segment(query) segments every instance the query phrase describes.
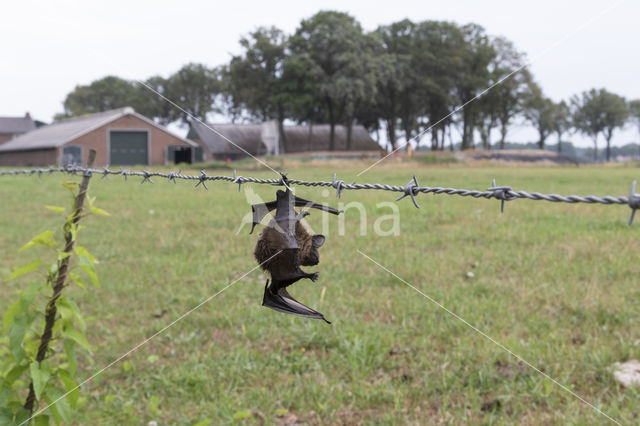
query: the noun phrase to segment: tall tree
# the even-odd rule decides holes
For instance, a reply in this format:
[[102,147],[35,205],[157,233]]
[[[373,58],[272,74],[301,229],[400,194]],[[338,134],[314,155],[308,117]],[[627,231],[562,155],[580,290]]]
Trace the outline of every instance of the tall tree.
[[525,55],[517,50],[512,42],[503,37],[495,37],[490,41],[496,53],[494,60],[490,64],[491,81],[498,84],[492,88],[490,93],[494,93],[497,99],[498,119],[500,127],[500,134],[499,147],[503,150],[507,133],[513,119],[523,112],[523,103],[530,83],[532,79],[530,72],[524,67],[525,61]]
[[606,157],[607,161],[610,161],[611,140],[615,129],[623,127],[626,121],[629,116],[629,112],[627,108],[627,104],[624,98],[620,96],[601,89],[600,94],[601,99],[600,103],[603,110],[603,119],[604,127],[603,132],[606,142]]
[[586,135],[592,138],[594,145],[594,160],[597,161],[598,155],[597,139],[599,135],[604,129],[604,123],[598,101],[598,93],[594,88],[589,91],[584,92],[580,95],[576,95],[572,97],[571,101],[573,112],[573,123],[577,130]]
[[[144,115],[153,118],[160,123],[165,125],[170,123],[172,114],[171,109],[176,108],[163,98],[163,97],[151,92],[148,88],[138,85],[143,92],[147,103],[146,106],[146,113],[140,112]],[[167,87],[168,83],[167,79],[159,75],[155,75],[147,79],[144,83],[152,89],[164,96],[167,96]]]
[[539,86],[532,81],[529,85],[529,91],[524,102],[524,117],[535,127],[538,132],[538,145],[539,149],[544,149],[545,142],[547,138],[553,131],[553,124],[554,104],[552,100],[544,96]]
[[572,97],[572,105],[574,110],[573,117],[574,124],[578,130],[592,138],[594,142],[594,160],[597,160],[597,137],[602,132],[607,143],[606,157],[608,162],[610,159],[610,143],[615,129],[623,126],[629,114],[626,105],[624,98],[609,92],[604,89],[593,89],[584,92],[579,96]]
[[418,131],[430,129],[431,133],[431,149],[444,149],[444,138],[447,127],[453,122],[450,112],[455,108],[456,101],[453,96],[455,84],[454,73],[449,72],[459,64],[460,58],[457,54],[457,49],[462,42],[463,36],[459,28],[454,24],[448,22],[434,21],[423,21],[417,25],[411,55],[411,68],[414,73],[415,87],[410,90],[415,98],[414,108],[418,117]]
[[483,150],[484,149],[491,149],[491,135],[492,131],[497,125],[499,121],[500,106],[499,95],[497,92],[493,92],[489,91],[477,100],[476,117],[476,126],[478,129]]
[[250,117],[260,121],[277,120],[280,137],[286,152],[286,142],[283,124],[286,114],[286,105],[287,97],[284,92],[282,79],[285,62],[288,56],[287,45],[287,37],[280,29],[273,27],[266,28],[261,27],[240,40],[243,51],[241,55],[234,56],[229,64],[227,77],[231,80],[227,87],[230,91],[231,97],[236,106],[244,109]]
[[158,112],[155,108],[157,95],[140,86],[136,82],[127,80],[114,76],[106,76],[87,85],[78,85],[66,97],[63,103],[64,112],[57,115],[56,119],[106,111],[112,109],[130,106],[143,115],[156,116]]
[[314,75],[311,69],[313,65],[307,55],[295,55],[287,58],[284,64],[282,82],[280,86],[282,95],[286,96],[285,105],[286,103],[289,118],[299,123],[308,123],[311,129],[312,123],[322,122],[326,121],[322,104],[322,99],[320,98],[319,83],[315,80]]
[[362,31],[360,24],[348,14],[334,11],[322,11],[307,20],[303,20],[295,33],[290,39],[290,46],[293,55],[302,57],[309,66],[314,79],[317,83],[318,97],[322,102],[330,127],[329,150],[335,150],[335,125],[343,121],[348,113],[349,104],[358,96],[372,97],[374,87],[363,83],[362,66],[368,61],[360,56],[368,56],[367,42]]
[[346,139],[346,150],[352,150],[352,129],[355,121],[359,118],[361,110],[364,110],[371,101],[375,97],[377,89],[376,84],[382,72],[382,62],[374,53],[378,47],[378,39],[373,35],[362,35],[359,41],[361,45],[359,52],[351,52],[348,56],[349,65],[346,68],[344,73],[340,73],[336,82],[337,89],[344,94],[346,98],[345,103],[344,121],[347,132]]
[[557,136],[558,140],[557,151],[562,153],[562,136],[571,129],[572,124],[570,117],[570,111],[568,105],[563,101],[553,105],[553,111],[551,120],[551,124],[552,130]]
[[[387,138],[391,146],[391,151],[396,149],[397,127],[400,122],[402,111],[403,94],[407,92],[409,87],[413,82],[411,76],[411,64],[414,23],[406,19],[387,26],[381,26],[374,32],[379,41],[379,57],[380,70],[377,81],[377,95],[375,103],[379,116],[385,123]],[[407,103],[412,100],[405,100],[405,112]]]
[[[460,28],[462,38],[455,53],[459,56],[458,66],[450,70],[453,74],[455,82],[455,93],[460,104],[465,104],[478,95],[490,85],[488,65],[495,56],[495,52],[483,28],[475,24],[468,24]],[[478,104],[470,102],[460,111],[462,130],[462,140],[461,149],[473,148],[473,140],[474,128],[477,121],[476,117]]]
[[235,99],[234,94],[238,92],[235,86],[236,82],[232,81],[229,70],[229,64],[224,64],[216,68],[216,72],[220,79],[220,93],[216,99],[217,109],[220,113],[229,119],[232,124],[243,117],[243,104]]
[[168,78],[166,82],[164,95],[173,102],[180,106],[181,109],[173,107],[169,109],[168,114],[167,121],[171,122],[180,120],[183,124],[188,124],[192,117],[205,121],[208,113],[217,110],[215,105],[216,99],[221,91],[221,86],[220,77],[216,69],[207,67],[206,65],[195,63],[188,63],[182,67]]

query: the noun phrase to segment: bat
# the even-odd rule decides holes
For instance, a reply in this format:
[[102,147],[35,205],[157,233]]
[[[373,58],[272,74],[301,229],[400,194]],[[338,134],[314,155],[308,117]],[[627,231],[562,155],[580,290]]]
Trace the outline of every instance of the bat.
[[284,191],[278,190],[276,201],[258,204],[252,206],[254,228],[271,210],[276,210],[275,216],[261,234],[256,244],[254,255],[262,269],[269,272],[271,276],[271,285],[267,279],[262,305],[277,311],[310,318],[321,319],[330,324],[323,314],[308,307],[297,301],[287,292],[286,288],[301,279],[306,278],[315,282],[318,278],[318,272],[312,273],[307,273],[301,270],[300,265],[313,266],[319,264],[319,256],[318,249],[325,243],[325,237],[321,235],[311,235],[300,221],[304,217],[310,214],[306,211],[296,212],[295,207],[306,207],[319,209],[336,215],[342,212],[330,207],[308,201],[295,196],[290,190]]

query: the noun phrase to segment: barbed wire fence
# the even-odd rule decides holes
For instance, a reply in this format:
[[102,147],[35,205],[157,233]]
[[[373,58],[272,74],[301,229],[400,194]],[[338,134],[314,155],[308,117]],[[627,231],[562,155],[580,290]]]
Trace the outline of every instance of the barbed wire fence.
[[195,187],[202,185],[207,190],[206,182],[221,181],[238,184],[238,192],[244,183],[264,184],[288,187],[294,185],[312,187],[333,187],[336,191],[336,196],[340,198],[343,190],[373,190],[399,192],[403,194],[395,200],[398,201],[408,196],[416,208],[420,207],[416,199],[419,194],[450,195],[456,195],[464,197],[481,198],[489,199],[494,198],[501,201],[501,212],[504,211],[505,202],[520,199],[574,204],[579,203],[613,205],[628,205],[631,209],[628,225],[633,223],[636,210],[640,208],[640,194],[636,194],[636,181],[632,182],[628,197],[585,195],[587,196],[550,194],[515,190],[509,186],[497,186],[494,178],[491,186],[484,191],[441,187],[420,186],[415,176],[404,186],[375,183],[347,183],[343,180],[338,180],[335,173],[331,181],[308,181],[291,178],[284,174],[278,179],[267,179],[238,175],[234,169],[233,176],[219,175],[209,175],[202,169],[198,175],[182,174],[181,169],[177,172],[164,172],[143,170],[137,171],[124,169],[114,170],[107,168],[90,168],[74,165],[52,166],[45,168],[35,168],[4,170],[0,170],[0,176],[21,175],[38,175],[60,173],[75,175],[102,175],[103,179],[111,175],[123,176],[125,180],[129,177],[142,177],[142,185],[146,182],[153,183],[152,178],[162,178],[174,183],[178,180],[196,181]]
[[[402,193],[395,201],[410,197],[415,208],[420,208],[416,198],[419,194],[450,195],[490,199],[494,198],[501,201],[501,212],[504,211],[505,202],[520,199],[576,204],[577,203],[615,205],[628,205],[631,209],[629,225],[633,222],[635,212],[640,206],[640,194],[636,194],[636,180],[631,185],[629,197],[601,196],[590,195],[584,196],[573,195],[545,194],[537,192],[516,191],[509,186],[497,186],[495,179],[486,191],[439,187],[420,186],[415,176],[404,186],[375,183],[346,183],[334,174],[331,181],[307,181],[290,178],[281,172],[279,179],[268,179],[240,176],[234,169],[233,176],[217,175],[209,175],[202,169],[198,175],[182,174],[181,170],[177,172],[164,172],[144,170],[140,171],[122,169],[116,170],[67,165],[50,167],[7,170],[0,170],[0,176],[30,175],[30,176],[59,173],[92,177],[101,175],[103,179],[111,175],[122,176],[126,181],[130,177],[141,177],[141,184],[147,182],[154,184],[152,178],[162,178],[175,183],[179,180],[195,181],[195,188],[201,185],[208,190],[207,181],[220,181],[238,184],[238,192],[245,183],[265,184],[290,188],[294,185],[312,187],[333,187],[336,191],[336,196],[340,198],[343,190],[376,190]],[[435,300],[358,249],[359,253],[395,277],[487,339],[582,402],[615,424],[621,423],[534,365]],[[259,267],[257,266],[179,317],[161,330],[147,338],[76,386],[34,413],[20,425],[27,422],[99,375],[204,304],[224,291]]]

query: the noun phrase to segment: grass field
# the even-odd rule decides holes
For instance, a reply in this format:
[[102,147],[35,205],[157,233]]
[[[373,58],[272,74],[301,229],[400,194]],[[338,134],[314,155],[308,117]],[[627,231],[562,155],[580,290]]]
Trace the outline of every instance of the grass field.
[[[339,201],[333,191],[299,187],[298,195],[335,206],[353,201],[362,202],[367,209],[366,235],[360,235],[359,213],[351,208],[345,214],[345,235],[339,235],[338,220],[332,215],[321,257],[319,282],[301,281],[290,290],[297,299],[323,312],[333,324],[280,314],[260,306],[266,275],[258,269],[82,388],[82,407],[74,413],[74,424],[216,424],[224,423],[311,424],[471,423],[476,424],[602,424],[607,419],[358,253],[359,249],[621,423],[639,423],[640,390],[619,387],[609,370],[612,363],[640,357],[639,221],[630,229],[626,224],[630,210],[624,206],[554,204],[521,200],[507,203],[504,215],[499,215],[499,201],[440,195],[419,195],[419,211],[408,198],[400,201],[400,236],[377,236],[372,229],[377,218],[391,210],[375,204],[395,199],[396,193],[347,190]],[[89,217],[79,239],[99,260],[100,288],[68,288],[87,318],[93,356],[84,355],[79,377],[84,379],[257,265],[252,255],[257,235],[248,235],[248,227],[234,234],[250,206],[234,184],[210,183],[208,192],[185,182],[145,184],[113,178],[92,180],[90,192],[112,217]],[[486,189],[493,178],[516,189],[563,194],[627,195],[631,181],[640,178],[640,168],[474,167],[417,163],[377,168],[356,179],[357,165],[309,165],[285,167],[293,178],[330,180],[335,170],[347,182],[382,182],[405,185],[414,172],[421,185]],[[0,176],[0,279],[45,251],[16,253],[18,248],[40,231],[61,228],[61,217],[45,209],[44,205],[69,205],[70,197],[60,184],[70,176]],[[34,277],[6,282],[0,310],[4,311],[14,297],[12,291]],[[251,186],[265,201],[273,198],[275,187]],[[307,222],[320,229],[322,214],[313,211]],[[272,177],[273,173],[242,171],[246,175]]]

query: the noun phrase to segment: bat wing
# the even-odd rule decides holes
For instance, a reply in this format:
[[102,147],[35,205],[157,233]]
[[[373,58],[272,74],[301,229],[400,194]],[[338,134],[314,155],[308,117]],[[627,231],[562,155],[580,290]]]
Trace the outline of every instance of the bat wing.
[[308,307],[302,304],[296,300],[287,292],[285,288],[281,288],[273,289],[268,286],[268,281],[267,281],[262,305],[280,312],[310,318],[321,319],[330,324],[332,323],[326,319],[323,314]]
[[302,207],[313,208],[317,209],[333,214],[338,215],[344,211],[324,205],[303,199],[299,197],[295,196],[294,201],[295,207]]
[[271,211],[275,209],[277,205],[277,201],[270,202],[257,204],[252,205],[253,222],[250,234],[252,234],[254,229],[256,225],[260,223],[265,216]]

